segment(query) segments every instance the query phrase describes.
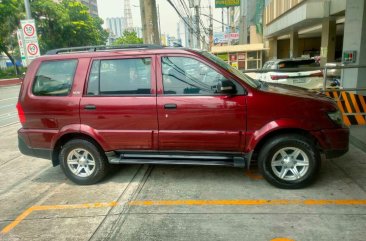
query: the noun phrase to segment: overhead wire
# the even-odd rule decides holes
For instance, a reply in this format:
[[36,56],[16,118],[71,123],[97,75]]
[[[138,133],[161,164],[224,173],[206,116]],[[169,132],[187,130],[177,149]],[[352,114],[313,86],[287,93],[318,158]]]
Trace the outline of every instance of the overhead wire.
[[[187,22],[186,20],[178,10],[176,6],[175,6],[171,0],[167,0],[168,3],[172,6],[179,16],[184,22],[189,29],[198,37],[200,37],[200,36],[196,30],[188,23]],[[204,39],[206,38],[202,38],[203,41],[207,44],[209,43]]]

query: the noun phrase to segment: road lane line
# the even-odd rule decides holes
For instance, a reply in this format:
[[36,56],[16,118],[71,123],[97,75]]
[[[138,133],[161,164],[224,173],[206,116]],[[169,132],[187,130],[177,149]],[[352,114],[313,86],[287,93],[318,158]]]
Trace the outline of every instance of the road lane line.
[[1,99],[0,100],[0,101],[4,101],[14,99],[18,99],[18,97],[9,97],[11,98]]
[[12,222],[4,228],[1,232],[1,234],[5,234],[12,230],[15,227],[23,220],[28,216],[34,211],[40,211],[55,210],[76,209],[100,208],[105,207],[113,207],[118,205],[118,202],[114,202],[104,203],[92,203],[80,204],[60,205],[49,205],[33,206],[27,209]]
[[244,173],[244,175],[250,178],[251,179],[255,180],[259,180],[263,179],[263,176],[256,170],[248,169],[250,170],[246,170]]
[[1,234],[5,234],[9,232],[11,230],[16,226],[29,215],[33,212],[33,207],[31,207],[26,210],[20,215],[12,222],[4,228],[1,232]]
[[8,107],[12,107],[16,108],[16,103],[12,103],[12,104],[0,106],[0,109],[4,109]]
[[19,121],[17,121],[15,122],[10,123],[0,126],[0,128],[1,128],[5,127],[16,124],[19,124]]
[[210,206],[214,205],[229,206],[239,206],[262,205],[366,205],[366,200],[304,200],[288,200],[284,199],[274,200],[266,200],[261,200],[138,200],[129,202],[129,205],[134,206]]
[[[130,201],[126,203],[130,206],[211,206],[215,205],[220,206],[252,206],[259,205],[257,206],[270,205],[305,205],[312,206],[319,205],[317,206],[326,205],[353,205],[357,206],[366,205],[366,199],[356,200],[349,199],[341,200],[319,200],[315,199],[299,200],[293,200],[281,199],[273,200],[257,199],[249,200],[140,200]],[[109,207],[113,207],[126,204],[125,202],[121,202],[111,201],[113,202],[101,203],[71,204],[61,205],[39,205],[30,207],[21,214],[12,222],[3,229],[0,233],[5,234],[9,232],[34,211],[62,210],[71,209],[85,209]]]

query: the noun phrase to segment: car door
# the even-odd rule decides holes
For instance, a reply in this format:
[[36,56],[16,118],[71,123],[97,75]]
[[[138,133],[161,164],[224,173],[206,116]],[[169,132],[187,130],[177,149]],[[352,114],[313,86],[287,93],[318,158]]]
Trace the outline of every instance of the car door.
[[85,93],[80,103],[80,108],[81,124],[92,130],[108,145],[110,150],[152,150],[157,149],[157,139],[158,129],[156,105],[156,86],[154,70],[154,56],[148,56],[111,58],[100,58],[92,60],[91,68]]
[[162,55],[157,59],[159,60],[157,68],[158,78],[158,94],[157,103],[159,127],[159,151],[204,151],[213,152],[217,151],[240,152],[244,143],[244,138],[246,126],[246,108],[244,90],[238,83],[235,83],[238,89],[238,94],[234,95],[227,95],[215,93],[218,82],[226,79],[222,72],[215,66],[204,61],[197,57],[180,55]]

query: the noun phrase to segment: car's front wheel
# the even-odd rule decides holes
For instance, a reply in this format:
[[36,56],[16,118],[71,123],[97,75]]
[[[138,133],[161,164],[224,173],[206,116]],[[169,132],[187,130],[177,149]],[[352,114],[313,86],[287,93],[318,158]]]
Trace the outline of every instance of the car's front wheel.
[[68,178],[75,183],[81,185],[88,185],[96,183],[102,179],[107,173],[107,168],[108,164],[104,155],[95,144],[87,140],[79,139],[73,139],[66,143],[62,148],[59,157],[60,161],[60,165],[63,171]]
[[280,188],[293,189],[306,187],[314,181],[319,170],[321,161],[320,154],[311,140],[301,135],[293,134],[289,134],[276,137],[269,140],[264,144],[262,150],[260,151],[258,160],[261,173],[268,182]]

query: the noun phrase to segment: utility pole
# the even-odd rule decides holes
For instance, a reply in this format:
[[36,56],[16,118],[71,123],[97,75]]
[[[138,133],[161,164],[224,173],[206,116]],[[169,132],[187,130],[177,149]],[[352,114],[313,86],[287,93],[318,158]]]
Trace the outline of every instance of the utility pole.
[[209,6],[209,10],[210,14],[209,12],[210,16],[209,14],[210,17],[209,22],[210,20],[209,29],[209,51],[211,51],[213,44],[213,16],[212,12],[211,3]]
[[143,28],[143,35],[144,43],[149,44],[160,44],[160,38],[158,29],[157,12],[156,5],[156,1],[154,0],[144,1],[146,0],[140,0],[140,4],[141,20]]
[[249,43],[247,41],[248,35],[246,19],[247,11],[247,0],[241,0],[240,3],[240,17],[239,34],[239,44],[245,44]]
[[[231,30],[230,25],[231,27],[230,20],[229,7],[227,7],[227,27],[228,29],[227,34],[230,34],[231,32]],[[229,35],[228,41],[228,45],[231,45],[231,40]]]
[[189,29],[189,42],[190,46],[188,47],[193,48],[194,48],[193,35],[194,31],[193,33],[193,26],[192,28],[193,24],[193,21],[192,16],[188,16],[189,20],[189,23],[191,27]]
[[221,10],[222,18],[221,20],[222,24],[222,32],[224,33],[225,32],[224,25],[225,25],[224,22],[224,8],[221,8],[222,12]]
[[158,26],[159,40],[161,36],[161,29],[160,14],[159,5],[157,5],[157,14],[158,22]]
[[196,2],[195,9],[195,18],[196,32],[197,36],[196,34],[196,41],[197,45],[196,48],[200,49],[200,35],[199,18],[200,18],[199,15],[199,10],[200,2],[199,0]]
[[27,19],[32,19],[30,5],[29,0],[24,0],[25,7]]

